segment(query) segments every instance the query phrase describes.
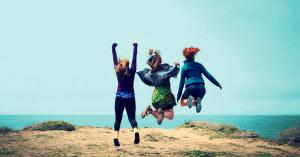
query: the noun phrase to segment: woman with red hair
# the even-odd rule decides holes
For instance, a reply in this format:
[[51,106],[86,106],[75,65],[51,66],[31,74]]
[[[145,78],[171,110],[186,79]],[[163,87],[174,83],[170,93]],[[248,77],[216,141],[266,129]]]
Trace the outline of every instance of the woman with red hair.
[[[192,106],[196,106],[196,112],[198,113],[202,110],[201,102],[206,92],[204,80],[202,76],[202,74],[215,85],[222,89],[222,87],[218,81],[211,75],[201,63],[195,61],[195,56],[200,50],[199,48],[193,47],[188,47],[190,48],[185,48],[183,51],[183,55],[186,59],[182,68],[181,72],[181,76],[178,93],[177,96],[177,101],[179,101],[179,99],[182,106],[187,106],[192,109]],[[182,95],[182,91],[185,84],[185,91]]]

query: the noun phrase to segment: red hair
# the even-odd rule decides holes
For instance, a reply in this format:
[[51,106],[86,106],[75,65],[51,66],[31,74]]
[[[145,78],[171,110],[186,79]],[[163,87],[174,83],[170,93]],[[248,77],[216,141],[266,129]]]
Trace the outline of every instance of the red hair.
[[194,58],[194,56],[201,50],[199,48],[195,47],[187,47],[183,49],[183,55],[186,59],[190,59]]

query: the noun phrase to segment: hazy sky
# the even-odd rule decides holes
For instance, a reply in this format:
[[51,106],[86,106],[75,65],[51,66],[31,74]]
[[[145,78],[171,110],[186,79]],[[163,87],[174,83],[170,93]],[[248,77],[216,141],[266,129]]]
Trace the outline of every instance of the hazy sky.
[[[117,82],[113,69],[111,53],[111,44],[116,41],[119,45],[117,51],[119,56],[126,56],[131,59],[132,55],[132,41],[138,42],[138,70],[144,69],[149,47],[161,50],[164,62],[183,61],[182,49],[187,46],[198,46],[201,50],[196,59],[205,65],[223,86],[223,91],[219,89],[206,80],[207,93],[203,101],[203,114],[226,114],[230,115],[251,114],[300,114],[300,28],[300,0],[217,0],[213,1],[191,0],[153,0],[149,1],[137,0],[115,0],[97,1],[59,0],[46,1],[34,0],[22,1],[0,1],[0,114],[114,114],[114,101]],[[151,95],[153,88],[145,85],[136,76],[135,85],[138,115],[151,101]],[[194,109],[183,108],[178,105],[175,109],[175,114],[196,114]],[[179,79],[171,79],[173,93],[177,95]]]

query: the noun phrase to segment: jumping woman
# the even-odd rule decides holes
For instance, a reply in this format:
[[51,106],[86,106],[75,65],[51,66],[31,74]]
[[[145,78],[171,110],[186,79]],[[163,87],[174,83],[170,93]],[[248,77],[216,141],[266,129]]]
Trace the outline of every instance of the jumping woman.
[[[184,64],[181,71],[181,76],[178,93],[177,96],[177,101],[179,101],[180,99],[181,106],[187,106],[192,109],[192,106],[196,106],[196,112],[198,113],[201,111],[202,107],[201,102],[206,92],[205,85],[202,75],[202,74],[215,85],[221,89],[222,89],[222,87],[218,81],[211,75],[201,63],[195,61],[195,56],[200,50],[199,48],[189,47],[190,48],[185,48],[183,51],[183,55],[185,58]],[[182,96],[182,91],[185,84],[185,91]]]
[[151,114],[157,119],[157,123],[160,125],[162,122],[164,118],[166,118],[170,120],[172,120],[174,116],[174,112],[173,108],[176,104],[175,98],[171,90],[170,79],[171,77],[175,77],[178,75],[179,71],[179,63],[174,63],[175,65],[174,67],[167,64],[166,63],[162,64],[162,59],[159,51],[155,51],[153,55],[153,49],[149,50],[150,57],[147,62],[147,63],[150,67],[150,69],[146,68],[145,70],[137,72],[143,82],[147,85],[155,87],[155,88],[152,95],[152,106],[156,109],[154,110],[152,109],[150,104],[142,113],[141,116],[143,118],[150,114]]
[[137,144],[141,141],[139,136],[137,123],[135,115],[136,110],[136,106],[134,88],[134,81],[136,70],[137,47],[137,43],[132,44],[134,48],[133,51],[133,55],[131,67],[129,69],[129,63],[128,59],[124,58],[118,60],[116,50],[117,45],[115,42],[112,46],[112,50],[114,66],[114,70],[115,70],[118,82],[118,85],[115,100],[115,115],[114,132],[115,130],[114,145],[117,147],[121,146],[120,145],[118,138],[119,140],[119,134],[120,126],[122,119],[124,109],[125,107],[128,117],[129,121],[134,131],[135,138],[134,139],[134,143]]

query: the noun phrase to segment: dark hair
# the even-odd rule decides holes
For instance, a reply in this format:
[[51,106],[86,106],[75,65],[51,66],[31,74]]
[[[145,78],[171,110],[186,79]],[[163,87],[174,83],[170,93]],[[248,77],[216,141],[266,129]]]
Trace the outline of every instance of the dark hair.
[[162,59],[159,53],[160,53],[159,51],[155,51],[155,55],[153,55],[147,60],[147,64],[151,67],[151,71],[155,71],[162,62]]

